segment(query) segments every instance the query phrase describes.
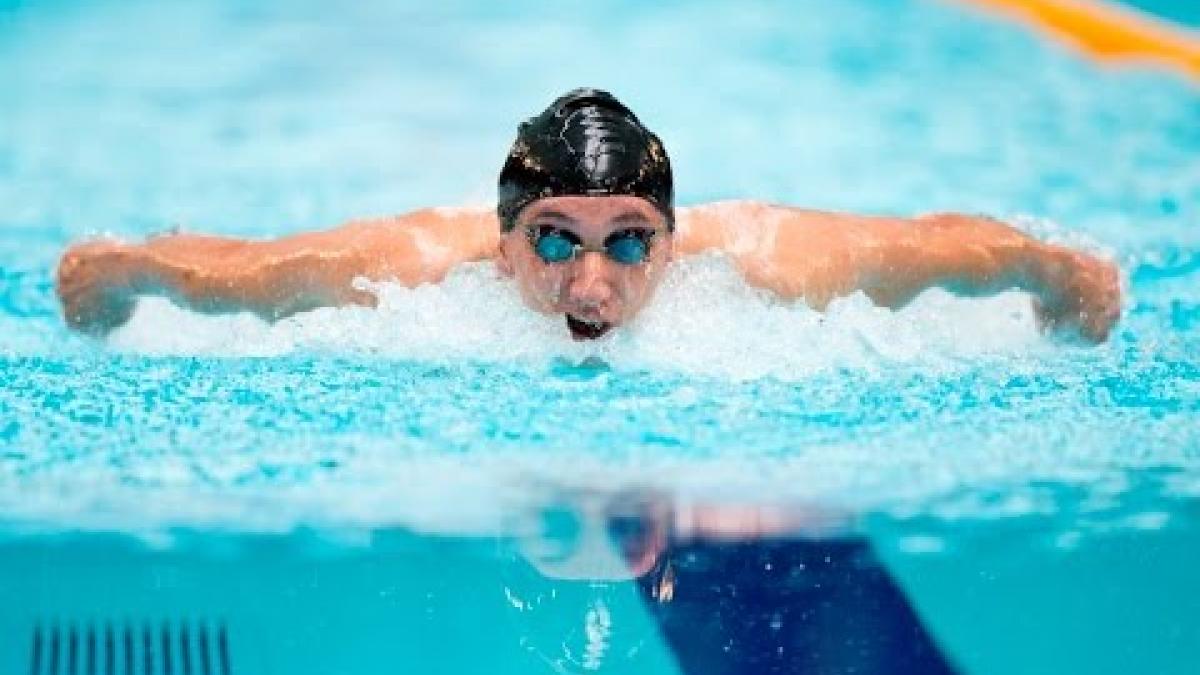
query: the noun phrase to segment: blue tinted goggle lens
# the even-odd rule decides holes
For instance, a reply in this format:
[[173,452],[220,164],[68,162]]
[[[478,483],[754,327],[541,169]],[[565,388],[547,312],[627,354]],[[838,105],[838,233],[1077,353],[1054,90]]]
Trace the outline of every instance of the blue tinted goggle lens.
[[[643,229],[630,229],[616,232],[609,236],[603,244],[603,252],[615,262],[626,265],[635,265],[644,262],[648,256],[650,242],[654,234],[653,230]],[[534,250],[543,261],[549,263],[562,263],[571,260],[576,254],[577,250],[583,248],[577,237],[567,231],[554,228],[541,228],[532,234]]]
[[545,263],[561,263],[569,260],[574,256],[576,244],[561,231],[550,231],[538,234],[535,240],[534,247],[537,254]]
[[639,264],[647,258],[649,239],[647,235],[638,235],[632,231],[628,231],[609,238],[605,243],[605,248],[608,256],[613,260],[621,264],[630,265]]

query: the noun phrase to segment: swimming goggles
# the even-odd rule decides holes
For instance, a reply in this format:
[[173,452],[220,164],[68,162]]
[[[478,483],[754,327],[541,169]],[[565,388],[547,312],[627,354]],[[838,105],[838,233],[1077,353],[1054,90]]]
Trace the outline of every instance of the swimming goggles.
[[632,266],[644,263],[648,257],[651,243],[658,232],[648,228],[629,228],[615,231],[605,238],[601,246],[585,246],[576,234],[568,230],[549,225],[526,229],[532,247],[541,260],[550,264],[566,263],[573,260],[582,253],[592,251],[604,253],[608,258],[619,264]]

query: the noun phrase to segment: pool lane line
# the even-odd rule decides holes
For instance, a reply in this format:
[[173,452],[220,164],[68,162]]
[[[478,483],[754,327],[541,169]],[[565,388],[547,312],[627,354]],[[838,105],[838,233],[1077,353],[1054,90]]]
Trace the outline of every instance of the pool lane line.
[[998,11],[1014,17],[1079,49],[1093,58],[1106,62],[1125,61],[1157,62],[1180,69],[1200,81],[1200,34],[1138,10],[1099,0],[957,0],[964,3]]

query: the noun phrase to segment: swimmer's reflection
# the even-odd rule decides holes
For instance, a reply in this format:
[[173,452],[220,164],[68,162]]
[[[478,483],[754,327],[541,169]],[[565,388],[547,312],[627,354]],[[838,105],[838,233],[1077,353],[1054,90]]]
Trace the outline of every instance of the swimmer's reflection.
[[632,579],[684,674],[693,675],[788,673],[954,673],[898,586],[883,567],[866,540],[838,533],[838,522],[828,514],[799,509],[671,502],[659,496],[623,494],[615,497],[575,494],[541,511],[543,537],[525,541],[524,555],[545,576],[562,579],[597,580]]

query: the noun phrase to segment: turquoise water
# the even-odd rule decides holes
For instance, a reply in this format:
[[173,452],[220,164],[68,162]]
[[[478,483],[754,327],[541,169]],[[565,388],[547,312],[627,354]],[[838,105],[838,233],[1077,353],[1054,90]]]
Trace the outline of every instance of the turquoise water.
[[1122,4],[1128,5],[1147,13],[1157,18],[1192,28],[1200,27],[1200,8],[1191,3],[1183,2],[1176,0],[1123,0]]
[[[602,595],[612,636],[581,671],[671,672],[673,660],[627,584],[591,585],[520,561],[534,558],[521,524],[549,503],[582,509],[569,494],[648,492],[669,504],[798,510],[808,523],[867,536],[949,656],[967,673],[1191,672],[1200,638],[1200,583],[1193,569],[1200,547],[1200,88],[1177,75],[1147,67],[1104,70],[1018,27],[944,3],[865,2],[726,5],[716,3],[392,6],[386,3],[255,5],[236,3],[0,3],[0,403],[0,518],[5,521],[0,596],[14,640],[0,640],[0,660],[26,658],[28,622],[51,616],[229,616],[235,660],[258,672],[358,672],[416,664],[428,672],[533,672],[590,639],[579,627]],[[617,92],[662,136],[675,162],[680,204],[747,197],[825,208],[903,214],[940,210],[992,213],[1047,238],[1099,250],[1120,261],[1129,289],[1125,317],[1107,345],[1086,348],[1037,335],[1024,296],[965,301],[933,291],[895,314],[849,297],[824,316],[750,292],[717,257],[683,262],[640,323],[599,345],[573,345],[557,323],[529,315],[487,266],[467,268],[438,288],[380,288],[380,309],[320,310],[269,326],[247,316],[196,317],[154,298],[105,343],[65,330],[52,292],[52,266],[66,243],[97,234],[134,238],[172,227],[262,237],[423,206],[486,203],[515,125],[561,91],[584,83]],[[506,590],[564,599],[534,613],[515,611]]]

